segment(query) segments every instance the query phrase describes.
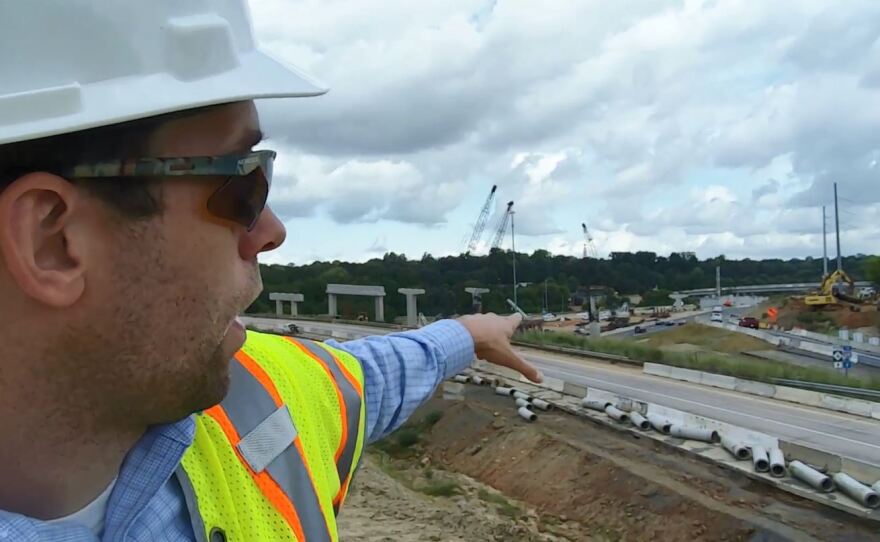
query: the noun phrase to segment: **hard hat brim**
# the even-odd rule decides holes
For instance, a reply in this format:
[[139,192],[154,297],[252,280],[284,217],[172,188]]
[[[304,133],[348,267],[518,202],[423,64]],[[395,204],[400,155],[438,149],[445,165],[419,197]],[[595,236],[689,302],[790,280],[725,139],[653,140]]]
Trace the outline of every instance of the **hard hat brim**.
[[[266,98],[309,97],[324,94],[328,90],[323,84],[297,69],[282,63],[263,51],[254,50],[240,56],[238,65],[232,69],[196,80],[180,80],[166,73],[142,76],[136,86],[122,79],[79,84],[75,83],[27,94],[0,96],[0,113],[12,121],[0,130],[0,145],[72,132],[211,105]],[[38,108],[45,103],[43,118],[14,124],[15,111],[23,107]]]

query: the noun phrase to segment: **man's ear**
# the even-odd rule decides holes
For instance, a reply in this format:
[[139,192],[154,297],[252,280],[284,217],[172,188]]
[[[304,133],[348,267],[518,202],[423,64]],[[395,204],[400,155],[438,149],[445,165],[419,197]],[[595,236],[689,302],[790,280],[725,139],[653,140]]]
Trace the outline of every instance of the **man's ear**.
[[83,197],[73,184],[57,176],[46,173],[32,173],[18,179],[0,193],[0,252],[12,278],[24,294],[43,304],[57,308],[71,306],[82,296],[85,286],[85,268],[83,262],[83,225],[75,220],[77,206],[82,204]]

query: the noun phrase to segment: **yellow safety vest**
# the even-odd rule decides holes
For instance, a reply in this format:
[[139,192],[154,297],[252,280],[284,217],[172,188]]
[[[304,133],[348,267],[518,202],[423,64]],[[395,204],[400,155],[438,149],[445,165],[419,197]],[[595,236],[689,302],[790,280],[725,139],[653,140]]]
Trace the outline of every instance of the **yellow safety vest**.
[[362,367],[349,353],[316,342],[248,331],[246,343],[231,362],[230,389],[224,401],[196,416],[195,438],[176,473],[183,489],[196,538],[201,542],[314,541],[338,541],[336,514],[346,495],[363,449],[365,416]]

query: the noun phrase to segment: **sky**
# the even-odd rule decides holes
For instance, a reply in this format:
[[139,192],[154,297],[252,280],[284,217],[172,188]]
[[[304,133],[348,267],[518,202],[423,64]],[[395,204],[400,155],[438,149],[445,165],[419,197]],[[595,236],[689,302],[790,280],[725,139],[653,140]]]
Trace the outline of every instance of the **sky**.
[[[286,245],[262,258],[265,263],[308,263],[317,260],[362,261],[395,251],[417,259],[427,252],[439,256],[462,253],[492,186],[498,186],[491,216],[476,253],[486,252],[508,201],[513,201],[516,250],[580,256],[585,244],[581,223],[591,231],[590,250],[603,257],[614,251],[695,252],[699,257],[760,258],[822,256],[822,205],[828,206],[829,256],[834,256],[833,182],[838,183],[842,253],[880,253],[880,1],[688,0],[555,0],[543,3],[521,0],[250,0],[258,43],[270,54],[311,74],[332,90],[318,98],[261,101],[258,105],[267,139],[262,146],[279,152],[269,203],[289,228]],[[508,231],[501,246],[509,249],[513,240]]]

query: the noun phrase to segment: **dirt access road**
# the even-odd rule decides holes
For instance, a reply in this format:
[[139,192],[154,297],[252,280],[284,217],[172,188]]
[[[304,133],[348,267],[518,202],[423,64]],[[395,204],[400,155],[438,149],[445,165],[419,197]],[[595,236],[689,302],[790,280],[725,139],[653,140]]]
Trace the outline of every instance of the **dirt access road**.
[[483,387],[467,386],[466,401],[456,403],[434,399],[413,416],[413,428],[397,434],[408,438],[403,447],[393,437],[367,461],[342,512],[340,532],[343,540],[394,541],[598,540],[603,541],[765,541],[788,540],[859,541],[876,539],[878,527],[756,482],[745,477],[675,451],[647,439],[636,439],[586,420],[563,413],[547,413],[531,424],[517,417],[512,402]]

